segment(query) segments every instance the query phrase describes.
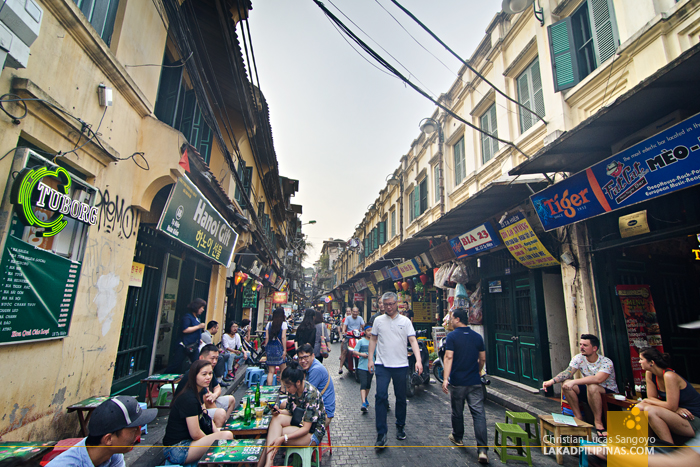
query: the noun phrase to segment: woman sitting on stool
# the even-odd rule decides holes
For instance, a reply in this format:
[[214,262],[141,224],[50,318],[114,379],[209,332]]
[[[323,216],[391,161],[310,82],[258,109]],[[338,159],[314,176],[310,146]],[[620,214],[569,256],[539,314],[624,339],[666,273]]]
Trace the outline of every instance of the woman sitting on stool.
[[647,412],[649,425],[660,440],[670,444],[674,443],[672,433],[687,437],[694,437],[700,427],[700,395],[694,387],[670,368],[670,357],[667,353],[662,354],[654,348],[648,347],[641,350],[640,355],[640,364],[645,373],[648,398],[639,403],[636,407]]
[[[270,423],[266,444],[268,448],[264,451],[259,463],[259,467],[269,467],[273,465],[274,458],[279,447],[283,445],[290,446],[317,446],[325,433],[326,414],[321,394],[315,387],[305,380],[305,372],[297,363],[292,361],[282,373],[281,381],[288,394],[288,399],[285,405],[288,409],[272,406],[273,417]],[[297,426],[292,424],[293,418],[295,422],[299,421]]]
[[229,431],[220,431],[211,421],[207,430],[212,429],[210,434],[204,432],[200,420],[208,416],[207,411],[203,407],[202,393],[208,391],[211,380],[214,376],[212,366],[209,361],[200,359],[192,363],[185,388],[176,395],[172,402],[163,440],[164,454],[167,460],[173,464],[180,465],[196,463],[216,441],[222,439],[229,440],[233,439],[233,434]]

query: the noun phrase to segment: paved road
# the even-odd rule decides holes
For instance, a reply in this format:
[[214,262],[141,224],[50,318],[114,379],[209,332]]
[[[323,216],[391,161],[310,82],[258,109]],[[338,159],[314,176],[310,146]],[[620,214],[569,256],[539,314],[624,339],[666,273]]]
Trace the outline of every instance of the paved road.
[[[322,466],[385,466],[389,467],[428,466],[432,467],[464,465],[477,466],[475,447],[458,448],[453,446],[448,439],[451,429],[449,397],[442,392],[440,386],[435,382],[417,391],[416,395],[408,400],[406,433],[408,437],[403,442],[395,439],[394,392],[390,386],[390,404],[392,408],[388,416],[389,431],[388,435],[389,447],[382,451],[376,452],[373,447],[376,439],[374,408],[375,380],[370,395],[370,412],[364,416],[360,411],[359,384],[346,372],[342,375],[338,375],[339,344],[333,344],[331,357],[324,362],[332,376],[336,393],[336,415],[331,425],[331,436],[334,447],[332,456],[323,456]],[[486,407],[489,444],[494,442],[494,423],[504,421],[505,411],[503,407],[487,401]],[[532,449],[533,463],[537,466],[557,466],[554,456],[543,456],[540,449]],[[471,421],[471,416],[467,415],[464,443],[468,446],[476,446]],[[502,465],[492,448],[489,453],[490,465]],[[570,455],[564,462],[565,466],[578,466],[578,459]],[[527,465],[523,462],[509,461],[509,465]]]

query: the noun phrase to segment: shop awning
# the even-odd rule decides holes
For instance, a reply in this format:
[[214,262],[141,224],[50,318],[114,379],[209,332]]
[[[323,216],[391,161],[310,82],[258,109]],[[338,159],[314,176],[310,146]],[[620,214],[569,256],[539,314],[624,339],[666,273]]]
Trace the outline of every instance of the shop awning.
[[[429,250],[433,246],[431,240],[423,238],[417,238],[415,236],[405,240],[395,248],[384,255],[384,258],[391,259],[411,259]],[[395,265],[390,261],[391,264],[386,265],[392,267]]]
[[461,234],[478,225],[483,223],[490,217],[501,214],[513,206],[527,199],[534,192],[544,189],[548,185],[540,178],[522,177],[514,181],[495,181],[463,202],[458,206],[452,209],[441,218],[415,234],[413,238],[443,235],[453,237]]
[[[365,271],[375,271],[383,268],[384,267],[393,267],[394,264],[392,260],[386,259],[379,259],[367,267],[366,266]],[[386,255],[383,257],[382,258],[386,258]]]
[[[611,146],[626,136],[650,125],[677,110],[686,112],[685,118],[700,112],[700,45],[696,45],[646,79],[605,107],[539,151],[528,160],[509,171],[509,175],[535,174],[561,172],[578,172],[612,155]],[[660,128],[649,135],[656,133],[663,128]]]

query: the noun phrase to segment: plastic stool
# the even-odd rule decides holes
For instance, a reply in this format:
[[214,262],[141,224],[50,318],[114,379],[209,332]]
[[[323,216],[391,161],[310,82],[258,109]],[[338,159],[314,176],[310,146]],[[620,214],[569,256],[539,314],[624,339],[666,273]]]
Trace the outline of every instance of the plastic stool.
[[[318,447],[286,447],[285,466],[306,467],[319,467],[320,451]],[[297,463],[290,463],[290,459],[295,455],[301,459],[301,466]],[[316,454],[316,460],[313,459],[314,454]]]
[[262,384],[265,373],[263,369],[257,368],[251,368],[249,367],[246,372],[245,381],[248,387],[250,387],[255,384],[259,382]]
[[156,405],[161,406],[166,406],[171,403],[173,399],[172,387],[169,383],[168,385],[164,385],[159,388],[159,393]]
[[[138,404],[142,410],[146,410],[148,408],[147,403],[139,402]],[[148,434],[147,424],[141,427],[141,432],[144,434]]]
[[322,442],[319,445],[320,452],[319,461],[322,461],[322,455],[327,451],[328,451],[328,455],[332,455],[332,446],[330,434],[330,425],[326,426],[326,430],[327,436],[328,441],[327,444]]
[[[525,424],[525,430],[527,433],[530,440],[539,442],[540,438],[539,429],[539,425],[536,417],[527,412],[505,411],[505,423],[509,423],[518,424],[522,423]],[[534,427],[534,436],[531,432],[530,425],[532,424]]]
[[53,449],[45,454],[39,464],[43,467],[56,457],[67,450],[73,447],[80,442],[84,438],[70,438],[58,441],[54,446]]
[[[532,467],[531,453],[529,443],[530,439],[528,435],[518,424],[496,423],[495,442],[495,451],[498,455],[502,463],[507,463],[507,460],[521,460],[526,461],[529,466]],[[507,449],[518,449],[518,455],[507,454]],[[511,446],[508,445],[508,437],[515,443],[517,440],[517,445]],[[523,455],[523,449],[525,449],[525,455]],[[501,438],[499,443],[499,433]]]

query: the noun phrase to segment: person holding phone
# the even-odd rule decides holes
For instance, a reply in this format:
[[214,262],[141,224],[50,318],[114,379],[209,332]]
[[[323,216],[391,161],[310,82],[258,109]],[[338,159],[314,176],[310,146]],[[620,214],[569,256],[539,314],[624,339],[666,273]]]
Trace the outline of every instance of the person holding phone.
[[305,372],[297,363],[291,361],[282,373],[281,379],[283,387],[287,392],[287,401],[280,406],[274,405],[270,407],[273,415],[269,428],[266,443],[267,447],[260,458],[259,467],[269,467],[273,465],[275,455],[280,446],[317,446],[325,434],[326,413],[322,397],[318,389],[305,380]]

